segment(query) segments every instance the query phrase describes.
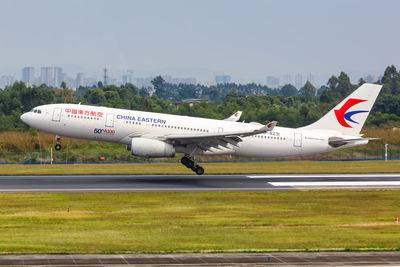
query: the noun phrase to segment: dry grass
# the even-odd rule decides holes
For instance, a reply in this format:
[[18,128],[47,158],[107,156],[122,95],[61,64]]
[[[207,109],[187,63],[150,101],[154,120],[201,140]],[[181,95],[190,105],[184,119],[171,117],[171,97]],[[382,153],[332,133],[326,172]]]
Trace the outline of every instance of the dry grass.
[[[47,133],[34,131],[30,132],[19,132],[6,132],[0,133],[0,151],[5,152],[9,151],[20,152],[29,152],[36,151],[47,150],[55,145],[55,136]],[[75,139],[67,138],[63,138],[62,141],[64,146],[78,146],[82,145],[87,141]]]
[[381,139],[382,140],[378,140],[371,143],[373,145],[376,143],[381,144],[385,144],[385,143],[393,145],[400,145],[400,125],[394,124],[387,124],[389,125],[384,125],[379,127],[377,126],[371,126],[363,128],[362,133],[365,134],[365,137],[376,137]]

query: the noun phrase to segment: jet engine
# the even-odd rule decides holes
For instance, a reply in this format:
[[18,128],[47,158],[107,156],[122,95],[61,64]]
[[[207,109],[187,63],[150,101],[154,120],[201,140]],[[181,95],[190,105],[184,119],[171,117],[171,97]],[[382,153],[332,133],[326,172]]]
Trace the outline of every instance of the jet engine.
[[[158,140],[143,138],[132,138],[130,148],[131,154],[133,155],[145,157],[174,157],[175,153],[175,149],[173,145]],[[128,145],[127,148],[129,147]]]

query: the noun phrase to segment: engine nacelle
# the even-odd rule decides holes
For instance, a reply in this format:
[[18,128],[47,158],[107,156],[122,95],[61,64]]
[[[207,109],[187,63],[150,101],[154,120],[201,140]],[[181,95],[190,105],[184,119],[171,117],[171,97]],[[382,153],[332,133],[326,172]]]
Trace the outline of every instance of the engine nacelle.
[[175,153],[175,149],[173,145],[166,143],[162,141],[144,138],[132,138],[131,144],[130,146],[131,154],[134,155],[144,157],[174,157]]

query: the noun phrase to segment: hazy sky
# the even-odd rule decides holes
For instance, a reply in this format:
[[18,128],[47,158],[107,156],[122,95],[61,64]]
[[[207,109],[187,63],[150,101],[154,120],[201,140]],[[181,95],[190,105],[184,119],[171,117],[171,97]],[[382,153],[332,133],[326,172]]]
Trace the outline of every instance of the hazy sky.
[[392,64],[400,68],[400,1],[379,0],[309,1],[288,0],[266,1],[201,0],[196,1],[182,0],[111,1],[73,0],[64,1],[50,0],[1,0],[0,5],[0,75],[10,71],[20,79],[20,70],[25,66],[47,66],[62,65],[68,71],[84,71],[101,76],[101,69],[106,65],[110,70],[115,72],[131,68],[138,73],[162,72],[185,76],[201,76],[205,71],[230,74],[234,80],[265,80],[266,75],[278,75],[288,73],[338,74],[341,70],[351,73],[382,73],[385,67]]

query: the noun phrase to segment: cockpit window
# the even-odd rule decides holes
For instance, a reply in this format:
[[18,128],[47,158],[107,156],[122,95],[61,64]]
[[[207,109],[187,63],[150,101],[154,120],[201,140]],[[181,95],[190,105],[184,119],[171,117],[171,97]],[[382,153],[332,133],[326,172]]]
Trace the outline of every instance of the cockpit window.
[[41,114],[41,110],[38,110],[38,113]]
[[31,112],[40,114],[43,112],[39,109],[34,109],[29,112]]
[[33,112],[36,113],[37,113],[37,110],[35,108]]

